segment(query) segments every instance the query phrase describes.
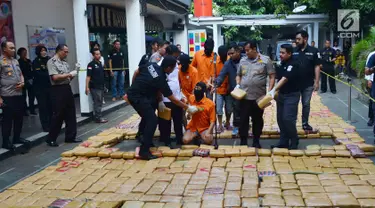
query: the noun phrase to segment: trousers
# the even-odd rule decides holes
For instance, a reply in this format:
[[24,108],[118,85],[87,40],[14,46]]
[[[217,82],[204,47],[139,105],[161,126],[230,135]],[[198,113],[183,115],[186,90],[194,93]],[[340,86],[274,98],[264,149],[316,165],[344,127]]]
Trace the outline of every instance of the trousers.
[[[321,73],[321,91],[326,92],[327,90],[327,75],[323,73]],[[335,76],[335,71],[334,66],[331,66],[323,65],[323,71],[331,76]],[[329,85],[331,92],[336,92],[336,90],[335,79],[328,77],[329,83]]]
[[310,108],[310,104],[312,96],[314,89],[314,87],[313,86],[309,86],[302,90],[301,91],[302,112],[302,124],[304,125],[308,124],[309,120]]
[[[182,119],[183,121],[183,109],[171,102],[165,102],[166,107],[170,108],[171,110],[171,116],[173,121],[176,138],[177,143],[182,144],[183,128]],[[165,120],[161,118],[159,118],[159,122],[160,138],[167,144],[171,144],[171,137],[170,139],[171,131],[171,125],[172,121],[170,120]]]
[[94,116],[94,117],[96,120],[100,120],[102,116],[102,112],[103,98],[103,90],[101,89],[90,88],[90,90],[91,96],[93,100]]
[[[120,97],[124,96],[125,95],[124,88],[124,71],[114,71],[114,76],[112,78],[111,84],[112,96],[113,98]],[[117,87],[118,85],[118,89]]]
[[157,104],[155,100],[155,102],[151,102],[148,98],[140,98],[132,99],[132,97],[128,95],[128,99],[130,103],[141,118],[141,122],[139,126],[139,130],[142,134],[141,145],[141,151],[148,151],[151,146],[153,137],[157,127],[158,121],[158,119],[155,113],[155,112],[157,108]]
[[52,119],[52,105],[50,87],[42,88],[43,87],[38,88],[40,87],[34,89],[35,94],[37,99],[39,111],[39,116],[41,124],[42,127],[44,131],[49,131],[51,119]]
[[65,141],[71,141],[76,139],[77,131],[76,111],[75,107],[75,103],[73,95],[71,88],[69,84],[63,85],[56,85],[51,87],[51,98],[53,106],[53,113],[48,137],[47,141],[56,141],[61,129],[63,123],[64,121],[66,126],[65,135]]
[[[299,99],[300,99],[300,92],[294,92],[290,93],[282,94],[284,93],[279,93],[277,100],[277,120],[280,130],[280,138],[279,147],[286,148],[292,147],[293,148],[297,148],[299,142],[296,125],[297,119]],[[289,139],[292,142],[289,146]]]
[[[24,105],[25,113],[29,107],[30,112],[35,112],[35,97],[34,90],[32,86],[33,85],[27,85],[27,86],[23,88],[23,93]],[[28,106],[27,103],[27,98],[28,100]]]
[[10,140],[10,136],[13,128],[13,143],[17,142],[20,138],[20,137],[22,130],[23,123],[24,107],[24,101],[23,96],[12,96],[8,97],[4,96],[2,97],[3,101],[3,105],[2,110],[3,110],[2,131],[3,143],[3,147],[6,147],[11,144]]
[[239,132],[241,140],[247,140],[247,139],[249,135],[249,117],[251,117],[252,121],[252,132],[254,137],[254,141],[259,141],[262,131],[264,125],[263,116],[264,110],[260,109],[257,104],[256,100],[247,100],[243,99],[245,100],[241,100],[240,106],[241,110]]

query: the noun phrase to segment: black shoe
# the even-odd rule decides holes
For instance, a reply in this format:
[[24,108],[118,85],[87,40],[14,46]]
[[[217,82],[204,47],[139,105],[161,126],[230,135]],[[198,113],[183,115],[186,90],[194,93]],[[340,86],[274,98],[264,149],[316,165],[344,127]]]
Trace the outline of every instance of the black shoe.
[[49,132],[49,128],[43,128],[43,132]]
[[57,142],[51,141],[46,141],[47,145],[51,147],[58,147],[59,146]]
[[194,138],[193,140],[193,144],[199,146],[203,143],[201,138]]
[[325,91],[320,91],[320,93],[324,94],[325,93],[327,92]]
[[338,92],[335,91],[331,91],[332,94],[336,94]]
[[271,145],[271,149],[276,148],[288,148],[290,147],[283,145],[277,144],[275,145]]
[[305,131],[312,131],[313,129],[309,124],[305,124],[302,126]]
[[72,140],[65,140],[65,143],[79,143],[83,141],[79,139],[74,139]]
[[106,119],[98,119],[94,121],[97,123],[106,123],[109,121]]
[[370,127],[374,125],[374,119],[369,119],[369,121],[367,123],[368,126]]
[[158,157],[151,154],[152,153],[148,151],[146,152],[141,152],[140,150],[139,154],[139,158],[143,160],[150,160],[157,159]]
[[241,139],[240,145],[248,145],[248,143],[247,139]]
[[38,114],[34,111],[31,111],[30,114],[35,116],[36,115]]
[[7,149],[11,152],[15,152],[16,150],[16,146],[12,144],[7,144],[9,145],[3,145],[3,148]]
[[27,144],[31,142],[22,138],[19,139],[14,139],[13,143],[20,144]]
[[165,143],[165,146],[169,147],[171,149],[175,149],[176,147],[171,143],[167,144],[169,143]]

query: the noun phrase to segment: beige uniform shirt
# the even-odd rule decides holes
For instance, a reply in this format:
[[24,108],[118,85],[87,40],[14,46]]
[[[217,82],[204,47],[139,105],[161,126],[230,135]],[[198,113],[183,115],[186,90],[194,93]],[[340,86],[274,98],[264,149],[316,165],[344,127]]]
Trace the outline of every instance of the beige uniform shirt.
[[267,79],[268,75],[276,73],[272,63],[269,57],[260,54],[256,59],[252,60],[247,57],[242,58],[238,66],[237,73],[241,78],[240,88],[246,91],[245,99],[250,100],[256,100],[265,95],[266,95],[266,91]]
[[[70,68],[69,64],[65,60],[61,60],[56,55],[47,62],[47,66],[48,70],[50,76],[54,75],[63,74],[67,74],[71,72],[72,71]],[[61,80],[57,81],[52,80],[51,76],[50,78],[52,86],[53,85],[59,85],[70,84],[70,79]]]
[[16,88],[17,84],[21,82],[22,82],[22,72],[20,68],[19,64],[17,60],[13,58],[9,59],[1,55],[0,60],[0,95],[3,96],[21,96],[22,94],[22,89],[18,90]]

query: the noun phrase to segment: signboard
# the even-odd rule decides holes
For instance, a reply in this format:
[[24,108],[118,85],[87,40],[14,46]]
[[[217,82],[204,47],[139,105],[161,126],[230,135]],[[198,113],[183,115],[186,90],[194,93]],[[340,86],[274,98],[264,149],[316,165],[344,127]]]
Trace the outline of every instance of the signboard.
[[339,9],[338,12],[337,25],[337,29],[339,33],[339,37],[342,38],[359,38],[360,36],[360,32],[359,34],[360,28],[360,11],[355,9]]
[[188,32],[189,50],[189,56],[192,57],[194,56],[197,51],[204,49],[204,44],[207,38],[206,30],[189,30]]
[[1,43],[6,40],[14,42],[13,22],[12,17],[12,11],[11,2],[6,0],[0,0],[0,35]]
[[55,55],[55,50],[58,44],[66,44],[65,31],[65,29],[61,28],[46,27],[34,26],[27,26],[28,38],[29,51],[29,55],[31,60],[34,60],[36,56],[35,54],[35,50],[36,46],[41,45],[45,46],[47,49],[47,55],[51,57]]

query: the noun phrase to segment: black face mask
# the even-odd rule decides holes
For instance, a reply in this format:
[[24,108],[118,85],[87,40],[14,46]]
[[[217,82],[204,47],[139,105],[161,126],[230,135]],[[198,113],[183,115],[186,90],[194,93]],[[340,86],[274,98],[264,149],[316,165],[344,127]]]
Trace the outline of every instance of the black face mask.
[[189,65],[190,64],[181,64],[181,71],[185,73],[186,72],[188,71]]
[[195,89],[194,92],[195,100],[198,102],[202,100],[204,96],[204,91],[203,90],[199,90]]
[[214,48],[208,47],[204,49],[204,52],[207,57],[210,57],[212,55],[213,49]]

